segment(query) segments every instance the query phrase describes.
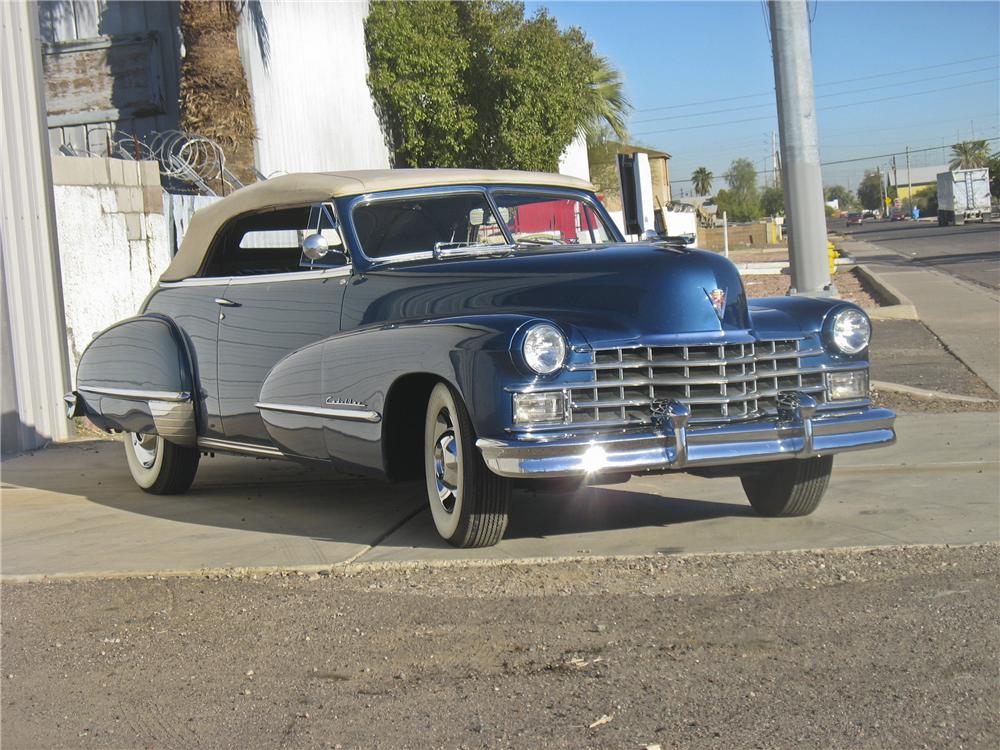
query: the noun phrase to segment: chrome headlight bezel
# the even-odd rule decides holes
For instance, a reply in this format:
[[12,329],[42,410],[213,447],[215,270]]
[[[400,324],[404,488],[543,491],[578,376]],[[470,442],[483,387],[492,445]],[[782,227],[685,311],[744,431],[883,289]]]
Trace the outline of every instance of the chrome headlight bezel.
[[519,350],[520,360],[529,371],[538,376],[550,376],[562,370],[569,356],[569,345],[565,334],[554,324],[547,322],[537,322],[531,324],[521,331]]
[[838,353],[853,356],[864,352],[870,344],[872,329],[870,318],[861,310],[855,307],[844,307],[831,314],[827,321],[825,338],[830,346]]

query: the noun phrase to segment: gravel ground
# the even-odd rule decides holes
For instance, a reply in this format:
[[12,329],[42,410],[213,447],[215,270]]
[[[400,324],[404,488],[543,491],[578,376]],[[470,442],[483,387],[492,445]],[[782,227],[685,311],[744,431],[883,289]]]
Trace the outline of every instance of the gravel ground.
[[836,748],[998,747],[998,546],[604,560],[534,565],[386,568],[360,566],[328,575],[67,581],[3,586],[2,739],[3,747],[361,747],[372,748],[491,747],[544,748],[741,747]]
[[[841,299],[855,303],[864,309],[873,309],[881,305],[876,297],[871,294],[853,269],[848,271],[838,271],[833,278]],[[748,296],[752,298],[787,295],[791,281],[790,276],[783,274],[771,275],[743,275]]]

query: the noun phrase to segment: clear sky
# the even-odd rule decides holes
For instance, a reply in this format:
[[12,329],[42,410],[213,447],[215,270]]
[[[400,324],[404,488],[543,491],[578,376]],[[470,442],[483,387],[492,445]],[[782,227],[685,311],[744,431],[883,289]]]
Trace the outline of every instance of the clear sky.
[[[1000,2],[929,2],[820,0],[809,4],[812,17],[813,53],[822,160],[826,162],[879,155],[910,148],[937,148],[911,157],[914,166],[946,163],[950,144],[959,139],[1000,137]],[[628,95],[635,108],[630,125],[634,142],[672,153],[670,168],[676,196],[689,188],[692,169],[705,165],[718,177],[712,191],[724,187],[721,176],[732,159],[743,156],[755,161],[759,170],[770,169],[771,131],[777,129],[769,38],[761,1],[737,2],[567,2],[527,2],[528,13],[545,6],[562,26],[579,25],[597,49],[624,73]],[[886,167],[889,157],[824,166],[824,183],[856,186],[866,168]],[[990,144],[1000,151],[999,140]]]

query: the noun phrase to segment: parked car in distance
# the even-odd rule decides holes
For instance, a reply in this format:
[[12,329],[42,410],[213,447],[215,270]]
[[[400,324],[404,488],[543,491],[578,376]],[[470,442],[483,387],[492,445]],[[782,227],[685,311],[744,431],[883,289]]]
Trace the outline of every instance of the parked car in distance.
[[863,214],[860,212],[852,212],[847,215],[847,225],[863,225]]
[[514,484],[595,483],[687,471],[706,476],[739,476],[753,509],[765,516],[806,515],[817,507],[830,479],[834,453],[891,444],[895,414],[870,403],[867,353],[871,327],[866,313],[847,301],[793,296],[748,300],[737,267],[719,254],[656,241],[627,244],[588,183],[558,174],[474,170],[387,170],[278,176],[240,190],[194,214],[178,253],[137,314],[100,333],[81,356],[74,392],[66,395],[68,413],[124,435],[125,459],[136,483],[151,494],[180,493],[192,484],[202,456],[223,453],[291,460],[394,480],[422,479],[436,530],[450,543],[465,547],[495,544],[504,534]]

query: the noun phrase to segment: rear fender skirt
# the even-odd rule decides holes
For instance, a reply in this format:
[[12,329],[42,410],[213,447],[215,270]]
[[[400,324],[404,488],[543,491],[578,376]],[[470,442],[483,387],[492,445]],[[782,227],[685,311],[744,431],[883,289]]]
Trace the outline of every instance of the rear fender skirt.
[[84,415],[103,429],[156,434],[179,445],[195,445],[197,438],[197,404],[194,372],[190,350],[182,333],[173,321],[161,315],[149,314],[125,320],[100,333],[82,354],[78,370],[76,391],[66,398],[70,416]]

